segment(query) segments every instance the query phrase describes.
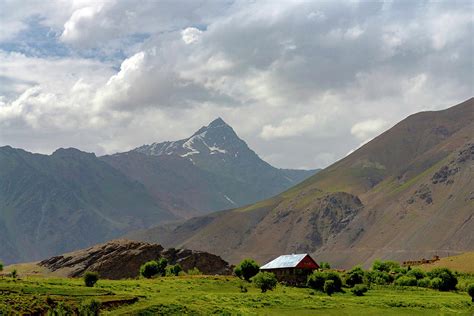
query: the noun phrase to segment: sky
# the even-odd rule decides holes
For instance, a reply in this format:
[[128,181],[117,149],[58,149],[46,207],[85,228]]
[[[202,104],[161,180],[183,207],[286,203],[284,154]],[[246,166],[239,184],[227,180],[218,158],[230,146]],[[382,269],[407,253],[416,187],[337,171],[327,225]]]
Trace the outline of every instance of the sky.
[[0,0],[0,146],[7,145],[41,153],[50,153],[60,147],[74,147],[99,155],[126,151],[144,144],[185,138],[217,117],[221,117],[265,160],[277,167],[294,168],[312,168],[325,167],[341,158],[409,115],[420,111],[445,109],[474,96],[473,1],[258,1],[198,0],[138,1],[120,0],[30,1]]

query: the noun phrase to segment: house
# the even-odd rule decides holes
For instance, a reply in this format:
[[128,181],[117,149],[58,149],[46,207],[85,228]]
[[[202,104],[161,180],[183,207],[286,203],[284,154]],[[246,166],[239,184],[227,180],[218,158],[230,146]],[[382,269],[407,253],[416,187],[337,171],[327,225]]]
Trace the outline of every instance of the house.
[[310,274],[315,270],[319,268],[319,265],[307,254],[292,254],[290,255],[282,255],[266,264],[260,268],[261,271],[274,273],[279,282],[280,282],[292,285],[301,285],[306,283],[307,277]]

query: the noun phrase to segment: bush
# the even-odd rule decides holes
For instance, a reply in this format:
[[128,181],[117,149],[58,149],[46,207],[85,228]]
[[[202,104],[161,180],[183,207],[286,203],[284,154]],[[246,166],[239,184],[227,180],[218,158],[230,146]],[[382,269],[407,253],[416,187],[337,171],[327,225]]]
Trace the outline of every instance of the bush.
[[430,287],[434,289],[440,290],[442,286],[443,281],[442,280],[442,279],[437,277],[432,279],[431,279],[430,283]]
[[11,277],[15,279],[17,278],[18,274],[17,270],[15,268],[10,274]]
[[323,291],[324,289],[324,284],[326,280],[326,273],[324,272],[315,271],[310,275],[308,276],[307,281],[307,285],[311,288],[319,291]]
[[333,281],[333,285],[335,289],[336,292],[341,291],[342,285],[342,281],[340,275],[336,272],[332,271],[324,272],[318,271],[316,271],[309,275],[307,281],[307,285],[311,288],[320,291],[324,291],[324,286],[325,282],[329,280]]
[[86,271],[83,276],[84,282],[87,287],[93,287],[99,279],[99,275],[97,272],[87,271]]
[[151,278],[159,273],[159,266],[157,261],[153,260],[145,263],[140,267],[140,275],[141,275],[146,278]]
[[335,282],[332,280],[326,280],[324,284],[324,291],[327,295],[331,296],[336,290]]
[[410,277],[413,277],[417,279],[418,280],[422,279],[426,277],[426,273],[422,270],[419,268],[416,268],[409,270],[406,275]]
[[351,290],[352,293],[357,296],[363,296],[368,290],[367,286],[363,284],[356,284]]
[[189,275],[202,275],[202,272],[196,267],[193,268],[188,270],[187,273]]
[[277,279],[273,273],[265,272],[260,272],[252,278],[252,282],[259,288],[260,288],[262,293],[266,292],[268,290],[272,290],[276,287],[277,283]]
[[319,267],[320,265],[320,269],[324,270],[328,270],[332,268],[331,267],[329,263],[327,262],[320,262]]
[[334,283],[335,291],[340,292],[342,288],[342,280],[339,274],[340,273],[338,273],[334,271],[328,271],[330,272],[326,272],[326,280],[330,280],[334,281]]
[[3,264],[0,260],[0,272],[3,271]]
[[416,286],[417,284],[417,279],[414,277],[402,276],[395,280],[395,284],[401,286]]
[[427,277],[417,280],[417,285],[418,287],[422,287],[427,288],[431,286],[431,282],[429,277]]
[[468,293],[471,297],[472,302],[474,302],[474,284],[470,284],[467,288],[467,291]]
[[178,264],[174,265],[170,265],[166,267],[166,276],[178,276],[179,274],[182,270],[181,266]]
[[241,284],[239,285],[240,291],[240,292],[245,293],[249,292],[248,291],[247,287],[245,285]]
[[393,276],[386,272],[376,271],[368,271],[366,274],[369,283],[373,283],[379,285],[387,285],[392,283],[394,279]]
[[364,276],[365,274],[361,267],[357,266],[358,267],[355,267],[347,273],[346,274],[345,278],[345,282],[347,286],[352,287],[357,284],[362,284],[364,281]]
[[378,271],[385,272],[396,271],[394,270],[400,268],[399,262],[391,261],[386,261],[376,260],[373,262],[372,269],[373,270]]
[[99,315],[99,311],[101,306],[101,304],[98,300],[92,299],[88,300],[86,300],[82,302],[78,309],[79,315],[84,316],[94,316]]
[[240,278],[242,278],[247,281],[248,281],[259,272],[259,266],[254,260],[250,259],[245,259],[234,269],[234,273]]
[[456,277],[453,273],[452,271],[447,268],[436,268],[434,269],[428,273],[429,277],[432,278],[432,282],[435,278],[437,278],[441,279],[441,283],[436,285],[437,287],[440,291],[444,291],[455,290],[457,285],[458,281]]

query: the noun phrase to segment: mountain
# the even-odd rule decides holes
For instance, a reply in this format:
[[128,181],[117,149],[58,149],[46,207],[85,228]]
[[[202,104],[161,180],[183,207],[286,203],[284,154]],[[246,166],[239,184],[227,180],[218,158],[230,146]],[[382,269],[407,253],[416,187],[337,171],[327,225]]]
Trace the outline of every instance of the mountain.
[[133,181],[92,154],[73,149],[59,149],[51,155],[32,154],[23,150],[6,146],[0,148],[0,260],[7,263],[12,262],[35,260],[117,237],[129,231],[148,227],[161,221],[175,219],[174,215],[158,206],[149,195],[143,185]]
[[179,141],[156,143],[142,146],[128,152],[105,156],[100,158],[132,179],[144,184],[150,194],[161,207],[173,212],[176,216],[186,218],[211,212],[216,210],[234,208],[253,203],[275,195],[298,183],[317,172],[317,170],[303,170],[277,169],[261,159],[243,140],[239,138],[233,129],[220,118],[218,118],[200,129],[190,137]]
[[334,266],[346,268],[362,263],[367,264],[377,258],[400,260],[451,254],[474,250],[474,139],[474,98],[442,111],[421,112],[410,116],[346,157],[287,191],[267,200],[245,207],[215,213],[191,219],[178,225],[161,226],[128,235],[132,239],[158,241],[167,246],[177,246],[213,252],[234,263],[246,257],[253,257],[262,263],[276,256],[287,253],[310,252],[319,260],[330,261]]

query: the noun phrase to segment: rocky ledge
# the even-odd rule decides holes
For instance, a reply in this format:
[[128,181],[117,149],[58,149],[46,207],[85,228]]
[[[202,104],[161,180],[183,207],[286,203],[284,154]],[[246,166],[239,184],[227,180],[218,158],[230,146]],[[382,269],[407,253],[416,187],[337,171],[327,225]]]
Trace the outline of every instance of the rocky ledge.
[[169,264],[180,264],[184,271],[195,268],[199,269],[202,273],[214,275],[216,274],[227,275],[232,273],[231,265],[218,256],[205,252],[171,248],[166,250],[160,245],[156,244],[126,240],[115,240],[84,249],[54,257],[41,261],[39,265],[47,268],[52,271],[59,271],[69,277],[79,277],[86,271],[93,271],[98,272],[101,278],[110,279],[116,279],[133,278],[137,277],[140,266],[147,261],[154,260],[164,257],[168,260]]

